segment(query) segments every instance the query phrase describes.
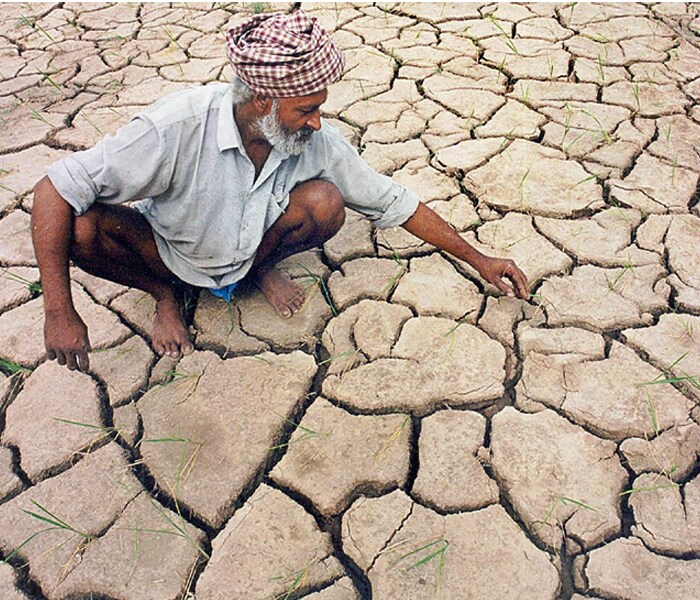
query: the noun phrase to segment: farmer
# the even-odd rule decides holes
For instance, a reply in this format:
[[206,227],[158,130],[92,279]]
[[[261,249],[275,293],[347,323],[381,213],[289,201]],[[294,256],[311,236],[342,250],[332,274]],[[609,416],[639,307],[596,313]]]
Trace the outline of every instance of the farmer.
[[187,89],[161,100],[89,150],[75,153],[49,167],[47,175],[36,184],[32,219],[32,235],[43,288],[45,315],[44,337],[48,358],[72,369],[87,370],[90,346],[87,329],[72,302],[69,280],[69,260],[93,275],[147,292],[157,301],[150,341],[158,354],[177,357],[194,351],[182,308],[182,290],[188,285],[207,288],[228,301],[235,285],[248,276],[283,319],[300,310],[304,299],[302,290],[275,266],[282,258],[323,244],[342,227],[346,205],[364,214],[380,228],[402,225],[407,231],[472,265],[484,279],[506,294],[528,298],[527,279],[512,261],[487,257],[472,248],[441,218],[405,188],[369,168],[336,129],[321,120],[319,111],[328,94],[327,87],[341,78],[344,62],[343,54],[315,19],[299,11],[289,14],[259,15],[227,32],[227,53],[236,76],[233,84],[217,84]]

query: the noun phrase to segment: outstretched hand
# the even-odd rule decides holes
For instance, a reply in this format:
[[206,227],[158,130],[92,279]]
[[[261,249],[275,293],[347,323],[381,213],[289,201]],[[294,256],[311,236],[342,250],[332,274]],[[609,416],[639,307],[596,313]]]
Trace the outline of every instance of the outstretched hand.
[[439,215],[425,204],[419,203],[415,213],[402,225],[408,232],[467,263],[476,269],[484,280],[493,285],[502,293],[511,296],[515,295],[522,299],[528,299],[530,295],[527,279],[523,273],[512,260],[490,257],[483,254],[474,248],[454,229]]
[[77,369],[85,373],[89,367],[89,361],[88,354],[90,347],[87,328],[80,316],[74,311],[68,311],[67,313],[47,314],[44,329],[44,336],[48,360],[56,359],[60,365],[67,365],[70,370]]
[[[478,270],[483,279],[497,288],[504,294],[510,296],[516,295],[520,299],[528,299],[530,294],[527,279],[523,273],[512,260],[490,257],[485,257],[483,261],[479,266]],[[508,280],[509,284],[504,281],[504,279]]]

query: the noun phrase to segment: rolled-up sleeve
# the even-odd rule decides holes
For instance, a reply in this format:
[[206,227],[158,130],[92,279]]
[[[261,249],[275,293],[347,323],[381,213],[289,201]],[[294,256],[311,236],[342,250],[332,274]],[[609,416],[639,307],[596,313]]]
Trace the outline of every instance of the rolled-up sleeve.
[[47,171],[47,175],[60,195],[72,206],[76,214],[83,214],[95,201],[114,204],[146,198],[163,193],[168,187],[170,179],[171,161],[162,137],[148,118],[139,116],[118,130],[115,135],[108,135],[91,149],[77,152],[50,166]]
[[337,130],[333,129],[328,138],[330,142],[326,152],[328,159],[322,177],[337,186],[343,196],[347,206],[363,214],[379,228],[387,228],[401,225],[413,215],[419,204],[418,196],[387,176],[378,173],[363,161],[357,152]]

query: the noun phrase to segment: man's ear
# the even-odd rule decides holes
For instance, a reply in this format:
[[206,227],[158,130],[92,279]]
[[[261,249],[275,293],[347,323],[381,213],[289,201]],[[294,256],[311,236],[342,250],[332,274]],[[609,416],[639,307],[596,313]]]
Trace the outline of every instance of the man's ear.
[[270,111],[272,107],[273,101],[270,97],[255,93],[252,100],[253,105],[258,113],[262,116],[266,116]]

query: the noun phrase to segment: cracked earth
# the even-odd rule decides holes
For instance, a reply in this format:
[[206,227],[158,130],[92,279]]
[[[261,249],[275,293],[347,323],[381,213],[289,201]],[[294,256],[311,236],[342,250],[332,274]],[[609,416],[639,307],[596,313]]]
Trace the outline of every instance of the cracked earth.
[[700,586],[700,209],[698,203],[700,116],[700,9],[681,4],[305,4],[347,53],[346,75],[331,88],[324,115],[352,141],[371,166],[413,189],[479,250],[517,260],[533,286],[529,302],[499,296],[473,269],[398,229],[379,232],[354,213],[324,249],[289,258],[282,267],[309,292],[305,308],[291,320],[281,321],[255,290],[243,290],[230,305],[203,292],[192,309],[197,352],[181,360],[156,358],[147,337],[154,304],[146,295],[73,270],[73,297],[91,332],[91,372],[73,373],[46,360],[42,338],[43,300],[29,230],[33,186],[49,164],[112,133],[141,108],[184,86],[231,80],[223,45],[225,29],[257,12],[289,4],[2,4],[0,10],[0,547],[0,595],[3,599],[349,599],[616,600],[689,599]]

